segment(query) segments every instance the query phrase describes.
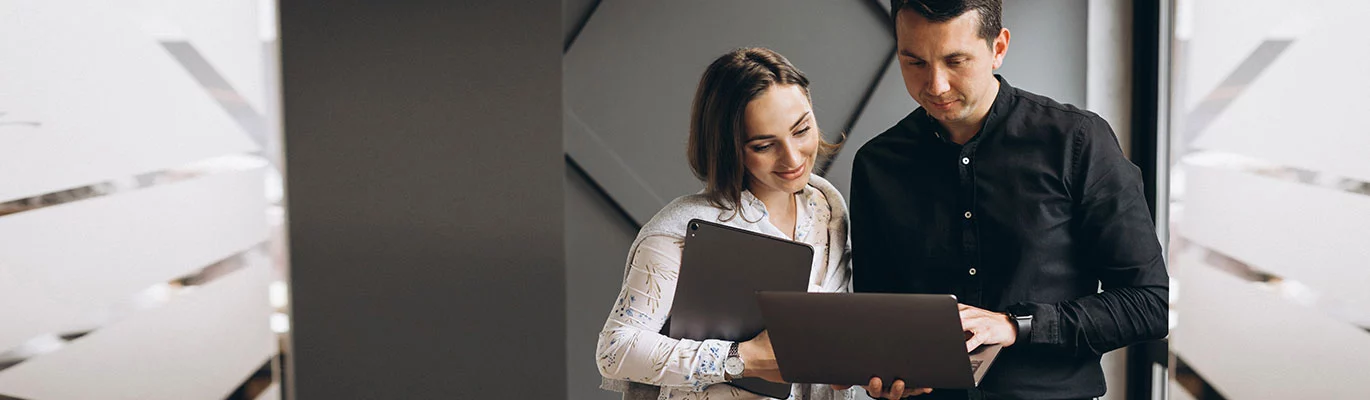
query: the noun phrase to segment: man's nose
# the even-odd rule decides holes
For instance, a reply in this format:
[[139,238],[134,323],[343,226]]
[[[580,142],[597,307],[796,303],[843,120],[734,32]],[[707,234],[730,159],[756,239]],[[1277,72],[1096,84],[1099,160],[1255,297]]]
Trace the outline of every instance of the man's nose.
[[928,82],[927,90],[928,94],[936,97],[940,97],[950,91],[949,76],[948,72],[943,68],[933,67],[930,72],[931,76]]

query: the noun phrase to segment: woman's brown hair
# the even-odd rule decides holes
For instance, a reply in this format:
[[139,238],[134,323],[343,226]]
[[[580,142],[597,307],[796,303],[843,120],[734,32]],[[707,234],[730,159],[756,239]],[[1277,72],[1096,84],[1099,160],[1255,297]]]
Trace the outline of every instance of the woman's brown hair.
[[[705,71],[701,79],[693,102],[687,154],[690,166],[695,176],[705,184],[704,193],[712,205],[729,210],[736,209],[746,185],[746,170],[743,163],[745,137],[744,112],[747,104],[775,85],[798,85],[811,104],[812,100],[808,88],[809,80],[782,55],[766,48],[741,48],[728,53],[715,60]],[[824,160],[834,154],[839,145],[822,140],[819,131],[820,143],[816,165],[822,165]]]

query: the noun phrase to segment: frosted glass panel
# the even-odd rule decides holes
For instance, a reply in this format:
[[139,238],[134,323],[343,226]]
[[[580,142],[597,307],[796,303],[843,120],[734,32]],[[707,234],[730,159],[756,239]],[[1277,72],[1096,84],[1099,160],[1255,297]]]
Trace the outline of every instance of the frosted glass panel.
[[217,173],[198,178],[0,217],[0,304],[25,305],[21,307],[0,307],[0,320],[24,322],[0,324],[0,353],[37,335],[55,333],[64,328],[81,326],[83,321],[98,322],[100,311],[153,285],[186,275],[264,241],[267,236],[262,168],[252,170]]
[[270,310],[265,289],[270,270],[264,265],[254,265],[231,273],[160,308],[149,311],[99,330],[74,341],[60,351],[35,358],[0,372],[0,394],[42,400],[111,399],[147,400],[168,399],[223,399],[276,352],[276,340],[268,325]]

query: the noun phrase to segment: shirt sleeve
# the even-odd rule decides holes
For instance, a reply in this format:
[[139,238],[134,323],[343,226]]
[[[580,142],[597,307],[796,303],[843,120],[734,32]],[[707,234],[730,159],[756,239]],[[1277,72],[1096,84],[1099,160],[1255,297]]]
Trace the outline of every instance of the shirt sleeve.
[[599,336],[596,354],[597,364],[602,375],[607,378],[701,391],[710,385],[726,381],[722,365],[733,342],[722,340],[703,340],[674,339],[659,333],[669,315],[674,297],[683,247],[682,240],[664,236],[651,236],[644,239],[637,247],[629,262],[629,268],[618,297]]
[[1168,331],[1168,275],[1154,225],[1146,202],[1139,168],[1125,158],[1111,129],[1100,117],[1093,116],[1076,131],[1070,186],[1076,202],[1077,247],[1084,250],[1082,266],[1095,272],[1103,286],[1101,293],[1055,304],[1023,303],[1010,307],[1010,311],[1034,315],[1033,328],[1029,336],[1029,343],[1061,347],[1080,355],[1096,355],[1139,342],[1164,338]]

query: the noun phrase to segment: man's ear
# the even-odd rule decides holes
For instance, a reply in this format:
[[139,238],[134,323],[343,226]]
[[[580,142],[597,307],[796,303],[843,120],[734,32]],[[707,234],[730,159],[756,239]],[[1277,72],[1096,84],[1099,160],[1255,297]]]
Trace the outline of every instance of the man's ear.
[[994,54],[993,69],[997,70],[1001,67],[1008,50],[1009,44],[1010,44],[1011,34],[1007,28],[1002,28],[999,34],[995,39],[992,48]]

